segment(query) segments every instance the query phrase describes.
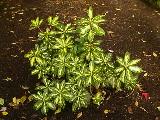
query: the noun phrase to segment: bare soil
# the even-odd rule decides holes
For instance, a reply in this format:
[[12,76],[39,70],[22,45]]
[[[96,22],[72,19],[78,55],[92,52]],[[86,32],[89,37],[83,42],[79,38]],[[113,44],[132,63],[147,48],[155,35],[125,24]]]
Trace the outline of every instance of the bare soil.
[[[0,3],[0,72],[0,97],[5,99],[5,105],[9,114],[6,116],[0,116],[3,120],[48,120],[46,119],[53,120],[106,120],[160,120],[160,112],[157,108],[160,104],[160,10],[152,7],[140,0],[1,0]],[[36,76],[31,76],[30,73],[31,69],[28,61],[24,58],[24,54],[31,50],[36,42],[37,31],[29,31],[30,21],[38,16],[45,19],[49,16],[53,16],[58,15],[66,23],[75,19],[85,16],[87,8],[92,5],[96,15],[97,14],[105,14],[107,20],[103,26],[104,30],[109,33],[104,37],[102,47],[108,52],[112,52],[114,55],[119,56],[123,55],[127,50],[132,54],[133,58],[141,58],[141,62],[140,66],[146,71],[139,77],[139,85],[142,87],[137,87],[133,92],[126,92],[124,91],[116,93],[106,89],[107,94],[106,98],[101,106],[97,108],[97,106],[91,104],[87,109],[82,109],[74,113],[71,110],[71,106],[69,103],[67,106],[62,112],[56,115],[54,115],[51,111],[47,117],[44,116],[38,111],[33,110],[32,106],[32,102],[27,101],[22,105],[17,108],[14,108],[9,105],[13,97],[21,97],[24,95],[28,96],[33,92],[37,82],[39,81]],[[143,93],[149,94],[149,99],[144,99]],[[81,117],[77,118],[78,113],[82,113]],[[105,109],[109,113],[104,113]]]

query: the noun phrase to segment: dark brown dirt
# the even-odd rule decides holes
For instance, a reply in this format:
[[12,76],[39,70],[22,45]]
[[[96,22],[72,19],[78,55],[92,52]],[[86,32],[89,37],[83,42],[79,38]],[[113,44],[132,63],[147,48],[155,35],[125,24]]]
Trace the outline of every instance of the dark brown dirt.
[[[103,38],[103,43],[102,47],[107,51],[113,52],[114,55],[122,55],[127,51],[131,52],[133,57],[142,59],[140,66],[146,71],[141,75],[139,84],[142,85],[143,91],[149,93],[151,99],[146,100],[142,97],[141,93],[138,89],[130,95],[125,91],[110,94],[110,99],[106,99],[102,105],[98,109],[95,105],[90,105],[89,108],[80,110],[75,113],[72,113],[70,105],[60,114],[56,115],[49,113],[48,118],[51,120],[75,120],[78,113],[82,112],[82,116],[78,120],[160,120],[160,113],[157,109],[160,104],[160,32],[160,11],[139,0],[85,0],[20,0],[1,0],[0,3],[0,52],[0,97],[5,98],[5,106],[7,106],[9,114],[5,117],[1,117],[7,120],[41,120],[44,118],[39,111],[37,112],[32,109],[33,104],[28,102],[16,109],[13,108],[8,105],[12,100],[13,97],[19,97],[33,93],[35,85],[38,81],[36,76],[30,76],[30,69],[28,61],[23,57],[25,53],[32,49],[35,43],[36,37],[36,31],[29,31],[30,20],[39,16],[42,18],[46,18],[51,15],[59,15],[64,22],[67,22],[85,15],[85,12],[91,4],[92,5],[96,14],[105,14],[107,22],[102,27],[109,32],[113,31],[112,37],[109,35]],[[109,110],[109,114],[104,114],[105,109]],[[25,91],[24,87],[29,87],[29,89]],[[136,101],[138,102],[138,106],[135,105]],[[9,81],[6,81],[7,77]]]

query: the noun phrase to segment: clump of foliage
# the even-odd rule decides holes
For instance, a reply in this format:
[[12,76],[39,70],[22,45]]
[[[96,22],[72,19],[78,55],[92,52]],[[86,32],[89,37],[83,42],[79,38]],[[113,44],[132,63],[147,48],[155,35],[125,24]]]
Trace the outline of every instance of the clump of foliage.
[[[41,109],[42,113],[47,114],[48,110],[50,109],[59,111],[65,107],[66,101],[72,103],[72,110],[74,111],[82,107],[87,107],[91,100],[92,100],[94,104],[100,105],[104,99],[104,94],[100,88],[106,87],[110,86],[118,90],[125,89],[131,90],[135,87],[138,78],[138,74],[142,72],[142,69],[136,65],[141,59],[131,60],[130,55],[127,51],[124,57],[125,58],[117,57],[117,61],[113,61],[111,53],[107,53],[102,49],[100,47],[101,41],[96,39],[96,36],[105,36],[105,31],[99,26],[105,21],[103,15],[93,16],[93,11],[91,6],[88,11],[88,16],[79,20],[75,22],[77,26],[74,26],[70,23],[66,25],[59,21],[59,17],[48,17],[48,23],[49,27],[44,31],[40,31],[38,35],[38,43],[34,46],[36,47],[24,56],[27,58],[29,58],[31,67],[33,67],[32,75],[37,74],[39,79],[41,79],[44,84],[39,86],[35,89],[38,91],[37,94],[32,95],[36,102],[34,106],[37,110]],[[39,28],[43,21],[44,20],[37,18],[36,20],[32,20],[31,29]]]

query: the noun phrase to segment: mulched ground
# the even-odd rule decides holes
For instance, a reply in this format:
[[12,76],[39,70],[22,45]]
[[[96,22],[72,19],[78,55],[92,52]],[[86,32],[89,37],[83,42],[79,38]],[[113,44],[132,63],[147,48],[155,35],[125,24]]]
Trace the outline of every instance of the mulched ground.
[[[5,105],[7,107],[9,114],[5,117],[1,117],[7,120],[36,120],[47,119],[41,115],[39,111],[35,112],[32,108],[32,103],[27,102],[18,108],[13,108],[8,105],[12,100],[13,97],[20,97],[24,95],[28,95],[33,92],[37,82],[38,82],[36,76],[31,76],[29,62],[22,56],[33,48],[36,41],[36,31],[28,31],[31,19],[33,19],[39,16],[42,18],[46,18],[51,15],[55,16],[56,15],[60,16],[64,22],[72,21],[85,15],[89,6],[92,5],[95,12],[95,14],[105,14],[107,22],[102,26],[109,34],[103,38],[103,43],[102,47],[108,52],[111,52],[115,55],[122,55],[127,51],[131,52],[133,58],[141,58],[142,60],[140,65],[145,71],[140,78],[141,89],[145,92],[149,94],[149,99],[145,100],[140,91],[139,88],[131,94],[123,91],[116,93],[111,92],[111,95],[106,96],[106,99],[102,105],[98,108],[91,104],[88,109],[82,109],[74,113],[72,113],[70,104],[62,113],[55,115],[49,112],[48,119],[51,120],[73,120],[77,118],[78,113],[82,112],[82,116],[80,116],[79,120],[148,120],[160,120],[160,112],[157,108],[160,104],[160,11],[139,0],[74,0],[5,0],[1,0],[0,3],[0,76],[0,97],[5,99]],[[108,110],[108,113],[104,114],[104,110]]]

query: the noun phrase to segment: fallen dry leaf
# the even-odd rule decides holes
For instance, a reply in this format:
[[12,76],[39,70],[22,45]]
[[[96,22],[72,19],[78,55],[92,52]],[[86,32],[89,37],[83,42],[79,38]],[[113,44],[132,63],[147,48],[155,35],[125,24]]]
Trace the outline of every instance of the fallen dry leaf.
[[3,112],[7,110],[7,107],[1,107],[0,111]]
[[111,38],[115,37],[114,32],[112,31],[107,31],[108,35],[109,35],[109,39],[113,39]]
[[21,88],[25,90],[28,90],[30,88],[26,86],[24,86],[22,84]]
[[135,105],[137,108],[139,104],[137,100],[135,101]]
[[158,111],[160,111],[160,106],[157,107]]
[[155,57],[159,56],[154,52],[153,51],[153,56]]
[[143,75],[144,77],[148,76],[148,73],[146,73]]
[[12,81],[12,78],[8,77],[2,80],[8,81]]
[[142,85],[138,84],[136,84],[137,87],[139,91],[143,91]]
[[42,118],[44,119],[40,119],[43,120],[47,120],[47,117]]
[[77,114],[77,118],[80,118],[82,116],[82,112],[81,112]]
[[111,111],[109,109],[105,109],[104,112],[104,114],[107,114]]
[[146,108],[141,107],[138,107],[141,109],[147,113],[149,112],[145,109]]
[[128,109],[128,113],[133,114],[133,111],[131,106],[129,106]]

